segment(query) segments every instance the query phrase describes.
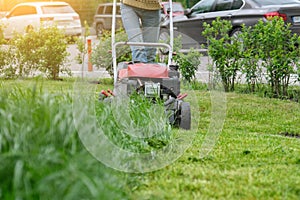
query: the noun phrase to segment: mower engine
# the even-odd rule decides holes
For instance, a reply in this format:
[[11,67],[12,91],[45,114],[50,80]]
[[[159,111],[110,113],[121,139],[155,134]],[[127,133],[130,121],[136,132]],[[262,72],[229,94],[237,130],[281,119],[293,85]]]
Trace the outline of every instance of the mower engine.
[[115,96],[124,95],[130,96],[130,95],[135,93],[140,94],[152,99],[159,98],[163,100],[166,112],[169,117],[170,124],[176,127],[187,129],[191,129],[191,120],[190,103],[182,101],[188,94],[180,94],[180,75],[178,71],[178,66],[173,66],[171,65],[169,70],[165,64],[155,63],[151,64],[147,63],[131,63],[123,62],[118,64],[118,79],[115,84],[114,91]]

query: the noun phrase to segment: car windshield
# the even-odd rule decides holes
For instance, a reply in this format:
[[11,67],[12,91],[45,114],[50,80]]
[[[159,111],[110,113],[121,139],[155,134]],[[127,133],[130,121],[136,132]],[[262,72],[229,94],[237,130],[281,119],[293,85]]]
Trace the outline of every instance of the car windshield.
[[253,1],[262,6],[275,5],[291,4],[299,4],[300,2],[299,0],[253,0]]
[[42,6],[42,10],[44,14],[52,14],[61,13],[59,14],[64,13],[74,13],[74,11],[70,6],[66,5],[49,5],[45,6]]
[[[184,11],[182,6],[180,5],[182,4],[176,3],[172,3],[173,12],[183,12]],[[165,10],[168,10],[170,8],[169,3],[165,3],[167,4],[164,4]]]

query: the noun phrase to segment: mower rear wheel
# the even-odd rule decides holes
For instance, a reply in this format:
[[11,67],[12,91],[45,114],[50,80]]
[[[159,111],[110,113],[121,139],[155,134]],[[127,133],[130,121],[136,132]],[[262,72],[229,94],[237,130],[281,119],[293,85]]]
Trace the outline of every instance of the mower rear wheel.
[[191,115],[190,104],[187,102],[182,102],[181,105],[181,110],[180,114],[181,113],[179,125],[180,128],[187,130],[191,129]]

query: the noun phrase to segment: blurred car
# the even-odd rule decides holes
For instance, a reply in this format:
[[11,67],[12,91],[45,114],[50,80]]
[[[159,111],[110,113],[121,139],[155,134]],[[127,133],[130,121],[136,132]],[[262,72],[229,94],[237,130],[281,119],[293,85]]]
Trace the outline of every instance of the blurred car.
[[[104,30],[111,30],[112,26],[112,21],[113,3],[103,3],[98,5],[96,12],[94,16],[93,28],[96,30],[96,35],[99,36],[101,35]],[[116,12],[116,29],[120,28],[122,25],[121,14],[120,7],[120,3],[117,3]]]
[[[174,18],[174,37],[182,36],[183,49],[184,48],[194,47],[200,44],[206,44],[206,40],[202,33],[204,31],[203,22],[210,23],[218,17],[225,20],[230,20],[233,26],[232,30],[228,33],[231,37],[241,33],[242,24],[249,26],[254,26],[260,19],[266,22],[271,18],[277,16],[282,18],[287,23],[291,23],[291,29],[293,33],[300,34],[300,5],[299,0],[201,0],[190,9],[185,10],[185,16],[188,18]],[[165,40],[168,34],[168,28],[169,24],[167,20],[161,27],[160,39]]]
[[42,26],[51,26],[56,25],[60,29],[64,30],[66,35],[71,36],[77,36],[81,35],[82,31],[81,21],[79,16],[69,4],[64,2],[29,2],[27,3],[21,3],[12,8],[12,10],[5,15],[5,17],[0,19],[0,23],[3,27],[4,38],[8,39],[12,38],[15,33],[23,34],[27,32],[31,29],[37,29]]

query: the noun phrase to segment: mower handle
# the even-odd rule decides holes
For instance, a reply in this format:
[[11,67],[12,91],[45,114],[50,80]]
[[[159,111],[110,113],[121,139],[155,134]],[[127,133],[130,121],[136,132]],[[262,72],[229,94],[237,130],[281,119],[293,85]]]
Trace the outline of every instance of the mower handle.
[[170,44],[160,43],[147,43],[123,42],[119,42],[115,43],[115,36],[116,20],[117,0],[113,0],[113,13],[111,33],[111,42],[113,58],[114,76],[114,84],[116,83],[117,79],[117,62],[116,52],[115,50],[117,45],[126,45],[145,46],[149,46],[164,47],[169,49],[169,53],[167,66],[171,65],[172,60],[173,46],[174,38],[173,40],[174,35],[173,30],[173,11],[172,0],[168,0],[170,5],[170,11],[169,15],[172,16],[169,18],[170,22],[169,21],[170,27]]

